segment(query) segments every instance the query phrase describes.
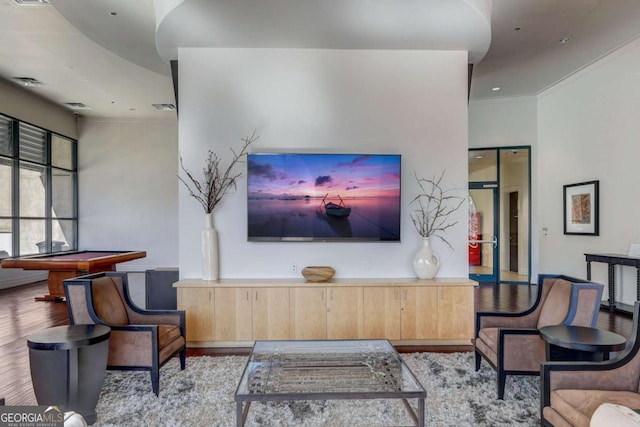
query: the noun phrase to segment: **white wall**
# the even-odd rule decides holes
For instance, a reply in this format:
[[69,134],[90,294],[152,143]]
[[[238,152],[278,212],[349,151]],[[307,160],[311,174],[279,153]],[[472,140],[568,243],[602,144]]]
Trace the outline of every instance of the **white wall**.
[[176,267],[178,258],[177,153],[177,122],[174,115],[166,121],[117,121],[79,120],[78,162],[79,180],[79,248],[103,250],[145,250],[148,257],[116,265],[118,270],[139,271],[159,267]]
[[[640,209],[640,200],[637,196],[637,184],[640,180],[640,171],[637,160],[640,156],[640,122],[637,115],[640,110],[640,40],[636,40],[534,98],[511,98],[492,101],[475,101],[470,104],[469,121],[470,147],[496,146],[525,144],[532,146],[532,280],[539,273],[561,273],[586,278],[586,266],[584,252],[627,254],[631,243],[640,243],[640,225],[637,214]],[[600,180],[600,237],[563,235],[563,185],[591,180]],[[629,304],[634,301],[636,292],[635,268],[617,267],[619,285],[617,299]],[[592,263],[593,280],[607,284],[607,270],[604,264]]]
[[[232,49],[190,48],[179,50],[180,103],[179,148],[185,164],[191,171],[201,171],[207,150],[212,149],[228,159],[229,148],[256,129],[260,137],[252,151],[284,151],[368,153],[402,153],[402,243],[247,243],[246,182],[243,175],[237,192],[226,196],[214,214],[220,243],[221,277],[300,277],[289,270],[293,261],[300,266],[326,264],[337,269],[336,277],[412,277],[411,262],[420,240],[410,221],[408,203],[417,192],[413,170],[426,178],[447,170],[445,187],[459,188],[461,197],[467,194],[467,52],[382,51],[279,49]],[[181,187],[179,191],[179,265],[181,277],[201,277],[200,235],[204,222],[203,208]],[[467,205],[454,215],[460,224],[446,233],[455,249],[454,253],[436,239],[433,245],[444,261],[438,277],[466,277],[468,273],[467,246]]]
[[0,79],[0,113],[46,129],[74,139],[77,138],[76,118],[72,111],[45,99],[28,90],[24,89],[4,80]]
[[[550,233],[540,241],[540,271],[559,271],[579,277],[586,277],[585,252],[627,254],[631,243],[640,243],[640,200],[638,196],[640,145],[640,40],[636,40],[570,79],[542,94],[539,100],[539,195],[537,209],[540,227],[548,227]],[[591,180],[600,180],[600,237],[563,235],[563,212],[562,207],[563,185]],[[617,299],[630,304],[635,300],[635,268],[625,267],[618,280],[622,283]],[[607,284],[606,264],[593,263],[593,280]]]
[[515,97],[473,101],[469,102],[469,148],[495,147],[519,145],[535,145],[537,140],[537,99],[533,96],[527,97]]

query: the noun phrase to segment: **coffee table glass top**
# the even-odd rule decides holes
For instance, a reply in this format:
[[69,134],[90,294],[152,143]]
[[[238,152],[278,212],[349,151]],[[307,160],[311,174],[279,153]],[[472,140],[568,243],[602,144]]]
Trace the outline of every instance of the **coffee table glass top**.
[[259,395],[271,400],[298,399],[330,397],[341,398],[410,397],[425,397],[425,391],[388,340],[335,340],[297,341],[256,341],[236,391],[236,400],[255,400]]

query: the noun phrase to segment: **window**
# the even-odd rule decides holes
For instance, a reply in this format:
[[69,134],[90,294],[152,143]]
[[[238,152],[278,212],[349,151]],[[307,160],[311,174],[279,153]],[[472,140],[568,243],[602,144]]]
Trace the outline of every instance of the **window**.
[[77,249],[78,216],[77,211],[77,142],[46,130],[0,114],[0,257],[25,255]]

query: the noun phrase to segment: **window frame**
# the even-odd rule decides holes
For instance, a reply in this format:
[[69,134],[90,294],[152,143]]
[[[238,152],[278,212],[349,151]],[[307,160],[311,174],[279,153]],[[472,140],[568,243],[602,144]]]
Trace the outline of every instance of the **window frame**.
[[[0,113],[0,117],[9,121],[11,129],[11,154],[0,153],[0,157],[11,164],[11,200],[6,200],[11,206],[11,216],[0,215],[0,220],[11,220],[11,257],[16,257],[28,254],[20,252],[20,237],[21,231],[20,220],[45,220],[45,244],[41,251],[39,247],[36,253],[48,254],[53,252],[53,236],[54,221],[71,221],[73,238],[66,242],[70,250],[78,250],[78,225],[79,221],[78,208],[78,190],[77,151],[78,145],[75,139],[5,114]],[[45,211],[44,216],[22,216],[20,210],[20,167],[21,163],[33,164],[45,168]],[[71,216],[53,217],[53,170],[63,171],[71,175],[71,186],[72,190],[71,201]],[[37,128],[45,133],[44,148],[45,153],[44,162],[39,162],[29,158],[20,158],[20,128],[21,124]],[[53,165],[52,157],[52,140],[54,136],[68,141],[71,145],[71,169]]]

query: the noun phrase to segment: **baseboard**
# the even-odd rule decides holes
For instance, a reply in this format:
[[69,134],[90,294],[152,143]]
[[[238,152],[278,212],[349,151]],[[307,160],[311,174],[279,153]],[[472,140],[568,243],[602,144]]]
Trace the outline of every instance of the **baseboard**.
[[48,275],[47,271],[35,271],[23,272],[9,271],[6,269],[0,271],[0,289],[4,289],[23,285],[41,281],[46,281]]

